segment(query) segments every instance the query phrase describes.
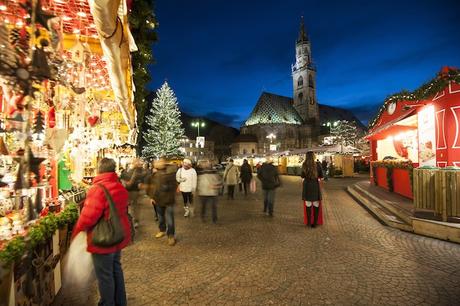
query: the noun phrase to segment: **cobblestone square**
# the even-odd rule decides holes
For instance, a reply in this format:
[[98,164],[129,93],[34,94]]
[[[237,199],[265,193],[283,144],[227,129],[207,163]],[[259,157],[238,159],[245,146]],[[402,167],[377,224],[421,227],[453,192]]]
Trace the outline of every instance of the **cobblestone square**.
[[[324,225],[312,229],[304,227],[300,194],[300,177],[283,177],[283,186],[277,191],[274,217],[270,218],[262,213],[262,196],[260,191],[245,198],[242,193],[237,193],[235,201],[228,201],[221,197],[218,206],[219,221],[217,225],[202,222],[198,215],[190,219],[183,218],[182,204],[178,196],[176,207],[176,228],[178,243],[173,247],[168,246],[165,239],[156,239],[152,236],[158,231],[150,205],[142,205],[142,217],[136,242],[122,252],[122,258],[129,305],[385,305],[457,305],[460,298],[460,245],[420,236],[383,226],[344,192],[344,187],[356,179],[332,179],[324,184]],[[85,288],[63,287],[54,305],[97,305],[98,294],[95,281]],[[196,200],[197,212],[200,205]]]

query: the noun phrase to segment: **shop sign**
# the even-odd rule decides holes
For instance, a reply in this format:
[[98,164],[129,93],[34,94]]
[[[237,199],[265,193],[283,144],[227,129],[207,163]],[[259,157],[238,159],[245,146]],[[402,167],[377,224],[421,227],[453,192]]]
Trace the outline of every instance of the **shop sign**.
[[434,106],[433,105],[426,107],[419,112],[418,113],[418,119],[419,159],[419,166],[436,166],[436,157],[435,126],[435,115]]

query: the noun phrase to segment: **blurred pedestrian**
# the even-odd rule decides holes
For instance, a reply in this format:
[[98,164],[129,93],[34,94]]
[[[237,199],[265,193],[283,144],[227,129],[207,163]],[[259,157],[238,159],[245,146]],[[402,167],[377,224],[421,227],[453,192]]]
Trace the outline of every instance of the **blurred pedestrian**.
[[158,239],[167,235],[168,239],[168,243],[171,247],[176,244],[175,233],[174,206],[175,202],[175,195],[177,187],[175,176],[175,168],[167,165],[165,158],[161,158],[154,161],[154,167],[157,171],[153,174],[152,181],[152,188],[151,195],[153,199],[153,202],[157,210],[159,222],[159,231],[154,237]]
[[197,184],[197,174],[195,170],[192,166],[192,162],[188,159],[184,159],[182,163],[182,167],[178,169],[176,175],[176,179],[179,184],[179,189],[182,194],[183,198],[184,206],[184,217],[188,217],[191,213],[193,216],[193,193],[195,192]]
[[[302,193],[302,198],[306,207],[306,211],[307,225],[313,228],[318,224],[320,213],[320,206],[322,197],[319,182],[322,177],[322,170],[321,165],[314,161],[314,153],[310,151],[311,152],[307,152],[305,161],[302,165],[302,170],[301,177],[303,178]],[[314,210],[313,217],[312,216],[312,205]]]
[[233,159],[230,159],[225,169],[223,177],[224,184],[227,185],[228,199],[234,199],[234,195],[235,187],[238,183],[239,179],[239,172],[238,168],[234,163]]
[[253,177],[252,172],[252,168],[249,164],[247,160],[248,159],[244,159],[241,167],[240,174],[240,178],[243,185],[245,196],[247,196],[249,188],[250,183]]
[[200,170],[198,173],[198,178],[197,191],[200,198],[202,204],[201,213],[201,218],[204,223],[206,219],[206,214],[207,206],[210,205],[212,210],[212,222],[215,223],[217,222],[217,202],[219,191],[222,185],[222,180],[220,176],[216,170],[212,169],[212,163],[208,160],[200,161],[199,166]]
[[328,179],[328,174],[327,176],[328,168],[328,163],[326,159],[327,158],[324,158],[321,163],[321,167],[323,175],[324,180],[327,181]]
[[145,190],[146,195],[148,198],[153,208],[155,221],[158,221],[158,214],[157,207],[154,203],[154,193],[155,191],[153,187],[153,179],[154,175],[157,171],[158,170],[154,168],[154,162],[152,162],[152,169],[149,169],[146,174],[144,178],[144,184],[142,184],[142,188],[141,189]]
[[129,195],[129,214],[133,217],[134,221],[134,227],[137,227],[139,225],[140,215],[138,205],[140,193],[140,185],[144,180],[145,172],[142,161],[136,158],[132,162],[129,169],[125,171],[121,174],[120,179],[127,190]]
[[278,169],[273,165],[273,161],[270,156],[262,165],[259,169],[257,173],[257,177],[258,177],[262,184],[263,193],[264,197],[264,208],[263,212],[268,214],[271,218],[273,215],[274,208],[275,192],[276,188],[281,187],[281,182],[279,176]]
[[[72,232],[72,237],[75,237],[79,232],[84,231],[88,232],[87,239],[87,251],[91,253],[100,295],[99,305],[127,305],[123,272],[121,264],[121,250],[127,246],[131,240],[131,230],[127,212],[128,204],[128,192],[119,181],[116,171],[116,164],[114,160],[107,158],[103,158],[98,165],[98,173],[93,182],[93,187],[89,189],[84,205],[79,218]],[[92,241],[92,233],[95,226],[101,218],[108,219],[110,214],[109,201],[105,194],[104,187],[110,196],[115,206],[120,224],[124,232],[124,240],[117,244],[109,247],[103,247],[94,245]]]

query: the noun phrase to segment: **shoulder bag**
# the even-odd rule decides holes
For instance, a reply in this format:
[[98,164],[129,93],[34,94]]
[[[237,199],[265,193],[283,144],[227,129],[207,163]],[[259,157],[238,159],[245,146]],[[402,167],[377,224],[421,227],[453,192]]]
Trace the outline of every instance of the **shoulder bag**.
[[107,189],[101,184],[97,184],[104,192],[107,200],[109,204],[109,217],[106,221],[103,214],[98,222],[95,226],[92,233],[92,243],[99,247],[111,247],[118,244],[124,240],[125,234],[120,222],[120,221],[115,205],[111,196]]

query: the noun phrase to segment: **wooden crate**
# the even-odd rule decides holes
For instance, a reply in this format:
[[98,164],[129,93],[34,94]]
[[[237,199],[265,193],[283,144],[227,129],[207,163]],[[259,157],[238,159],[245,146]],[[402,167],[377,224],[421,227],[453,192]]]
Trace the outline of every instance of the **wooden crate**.
[[436,195],[436,213],[439,213],[442,217],[442,221],[447,221],[450,216],[456,218],[460,217],[460,171],[452,170],[440,170],[436,171],[435,178],[435,187],[434,192]]
[[435,173],[440,171],[432,169],[414,169],[413,176],[413,184],[414,202],[414,206],[415,210],[429,210],[441,214],[441,210],[438,210],[436,206],[435,192]]

